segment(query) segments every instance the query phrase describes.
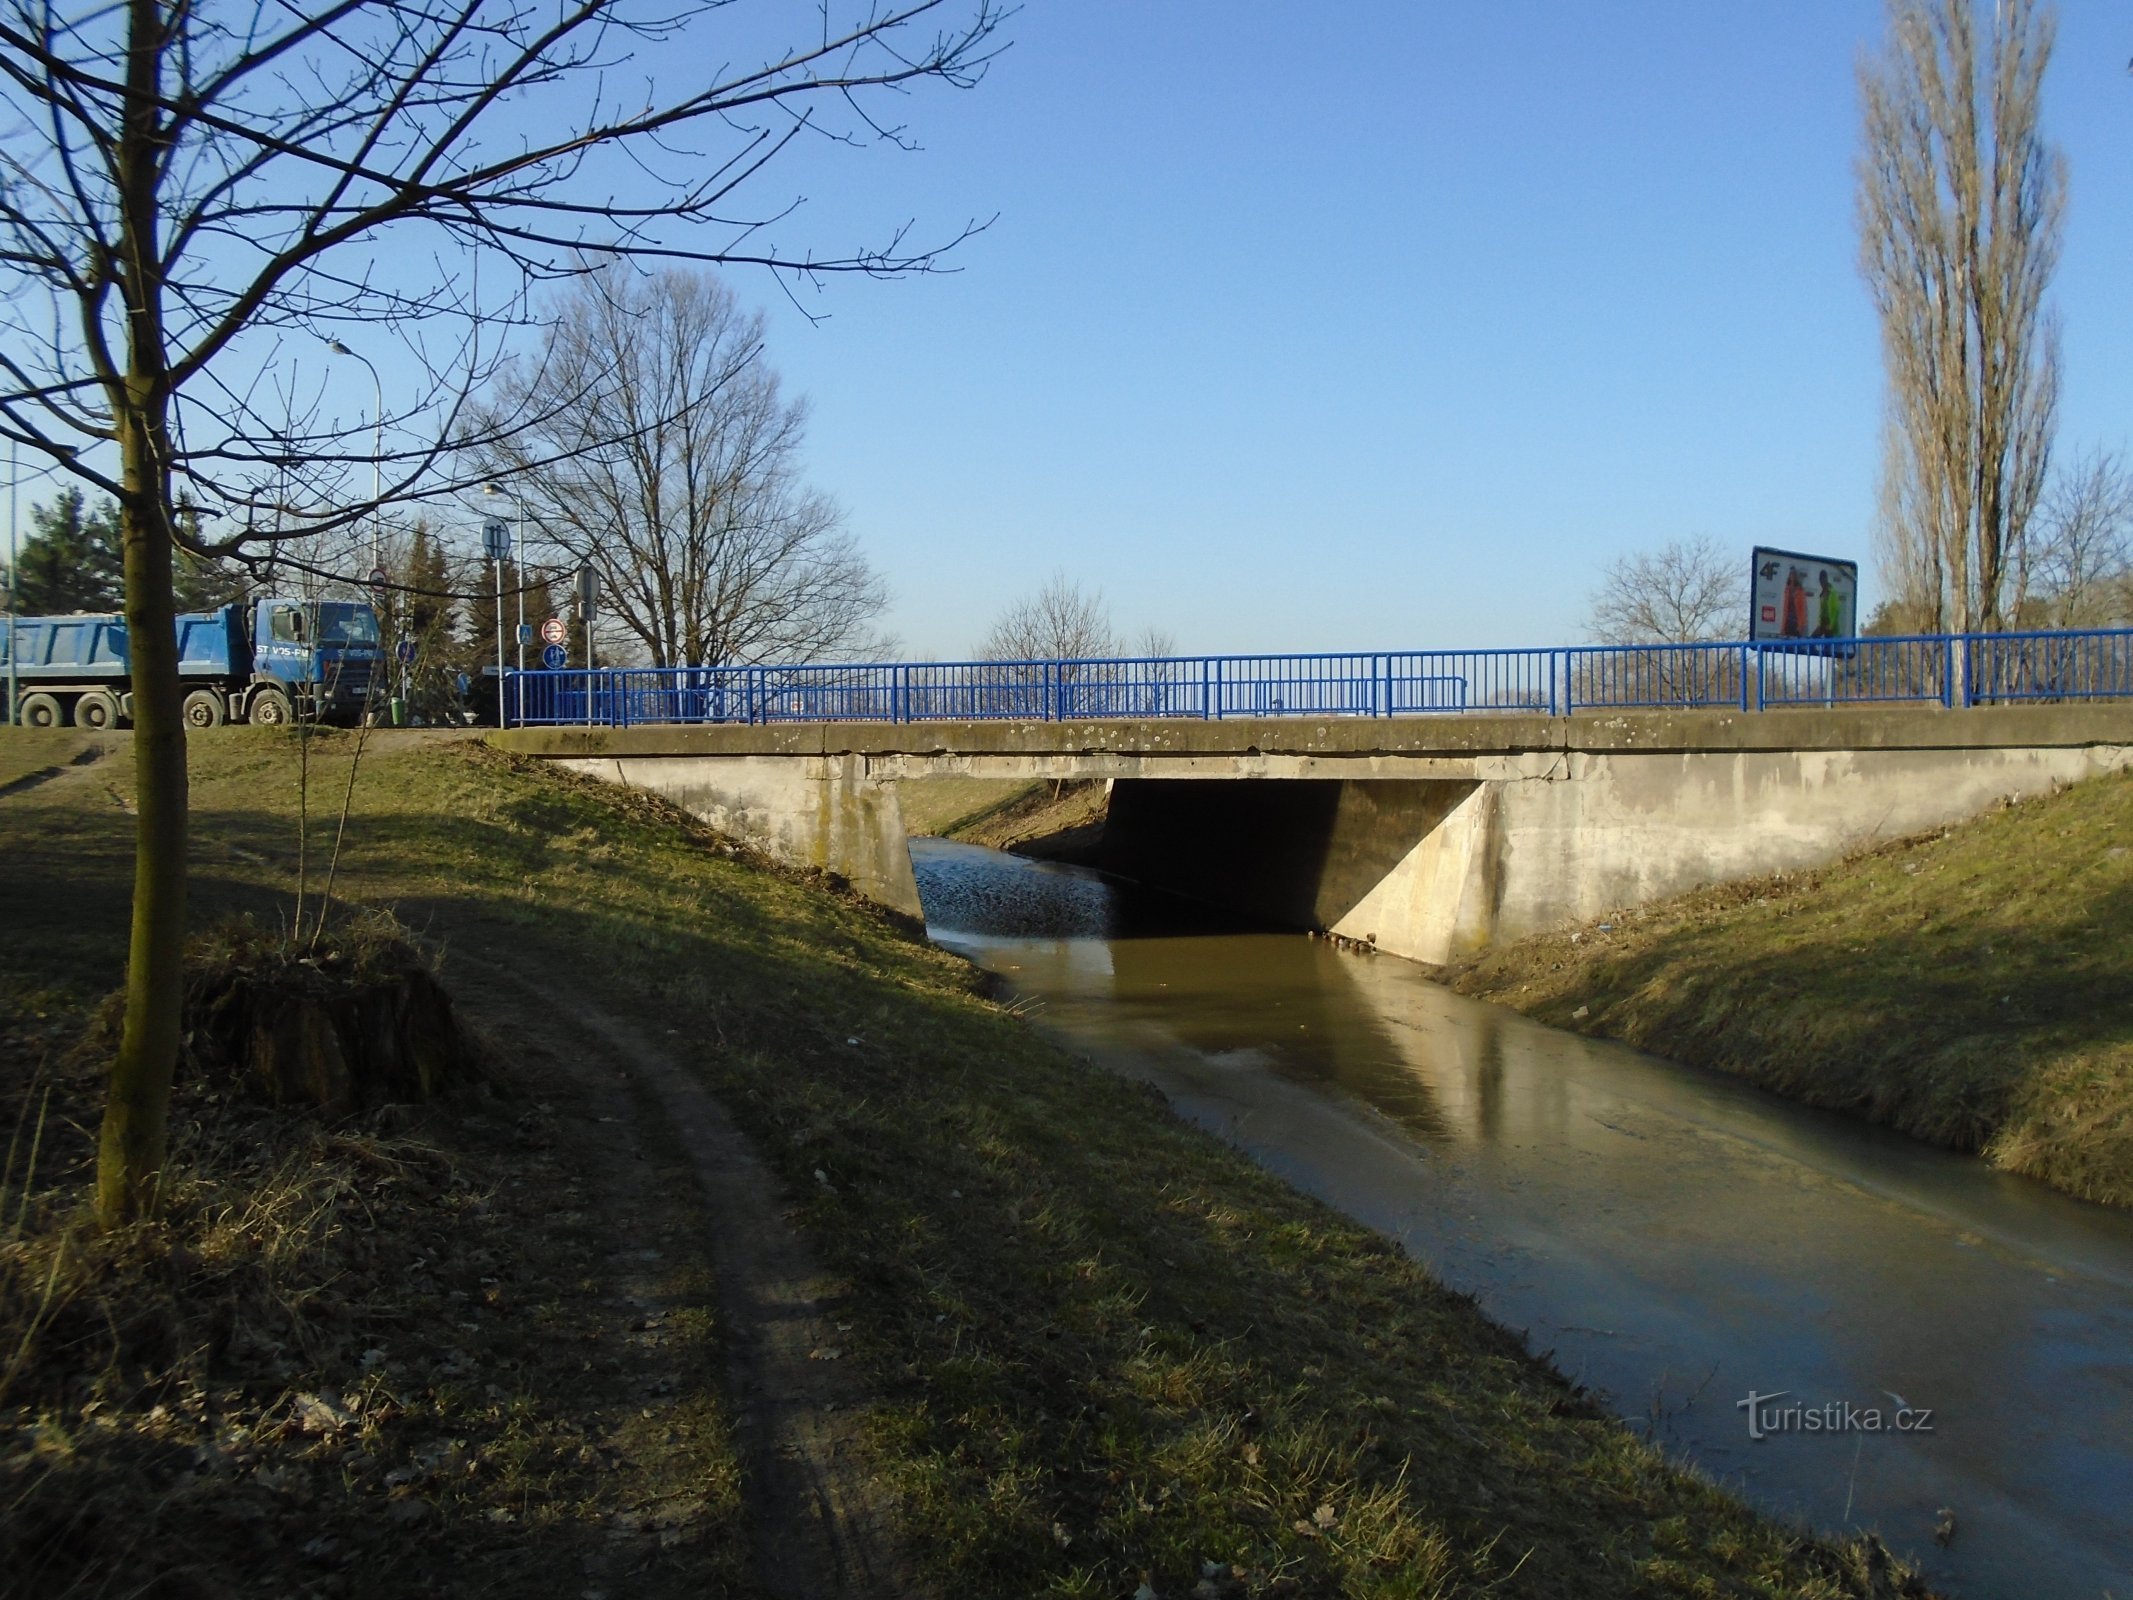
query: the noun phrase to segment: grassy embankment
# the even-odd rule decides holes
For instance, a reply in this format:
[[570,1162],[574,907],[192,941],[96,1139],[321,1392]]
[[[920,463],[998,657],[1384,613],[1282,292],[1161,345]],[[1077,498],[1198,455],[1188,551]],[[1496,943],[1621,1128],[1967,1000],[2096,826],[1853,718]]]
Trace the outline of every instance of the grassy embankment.
[[1877,848],[1828,868],[1713,888],[1482,954],[1445,975],[1457,990],[1508,1004],[1551,1024],[1616,1038],[1669,1057],[1730,1072],[1809,1103],[1855,1113],[2101,1202],[2133,1205],[2133,776],[2120,773],[1923,837]]
[[[709,833],[650,803],[468,744],[372,743],[339,885],[450,943],[446,981],[464,985],[470,960],[504,959],[554,997],[553,1016],[485,1012],[506,1058],[546,1099],[425,1115],[407,1128],[273,1124],[251,1112],[221,1149],[185,1134],[171,1223],[84,1251],[1,1413],[0,1497],[44,1506],[63,1555],[66,1506],[135,1511],[138,1562],[172,1539],[205,1576],[196,1592],[304,1588],[306,1530],[374,1555],[332,1576],[343,1592],[400,1593],[433,1560],[462,1593],[585,1593],[595,1553],[635,1575],[604,1593],[747,1592],[715,1350],[684,1232],[664,1225],[661,1295],[687,1315],[655,1400],[621,1359],[574,1361],[616,1313],[618,1239],[644,1215],[601,1187],[627,1156],[599,1145],[602,1119],[537,1046],[582,995],[630,1014],[723,1097],[796,1199],[794,1217],[836,1279],[848,1360],[865,1376],[872,1467],[891,1496],[917,1590],[949,1595],[1828,1595],[1890,1592],[1878,1551],[1804,1540],[1660,1458],[1380,1239],[1281,1185],[1132,1086],[1070,1057],[983,998],[970,970],[862,907],[736,857]],[[118,974],[127,877],[124,749],[96,767],[0,800],[0,889],[11,912],[0,953],[18,1113],[23,1065],[62,1043]],[[198,913],[285,904],[296,852],[293,734],[233,728],[194,741]],[[78,1220],[91,1108],[77,1071],[54,1097],[81,1126],[47,1137],[34,1182],[9,1179],[4,1345],[17,1346],[60,1232]],[[350,738],[315,741],[311,793],[339,795]],[[132,1593],[140,1567],[97,1568],[93,1549],[78,1573]],[[85,1310],[101,1300],[141,1319],[107,1334]],[[228,1128],[191,1085],[180,1122]],[[640,1186],[668,1196],[657,1153]],[[314,815],[314,863],[332,822]]]
[[917,780],[900,786],[907,831],[915,835],[933,835],[997,849],[1029,848],[1031,854],[1071,856],[1096,844],[1109,803],[1104,783],[1093,781],[1052,782],[1043,779],[1025,782],[948,777]]

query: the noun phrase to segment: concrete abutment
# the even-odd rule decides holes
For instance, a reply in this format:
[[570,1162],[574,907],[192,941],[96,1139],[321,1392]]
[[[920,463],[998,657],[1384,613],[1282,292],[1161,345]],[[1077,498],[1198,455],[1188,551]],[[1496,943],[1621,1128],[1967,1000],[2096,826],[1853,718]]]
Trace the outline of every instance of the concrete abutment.
[[1101,862],[1139,880],[1291,926],[1326,929],[1428,963],[1708,884],[1822,865],[1855,849],[1960,821],[2005,798],[2025,798],[2128,765],[2133,706],[1728,713],[1647,713],[1569,718],[1418,717],[1392,720],[880,725],[863,724],[529,729],[491,736],[505,746],[659,794],[786,862],[836,873],[880,903],[918,915],[898,785],[932,776],[1114,780]]

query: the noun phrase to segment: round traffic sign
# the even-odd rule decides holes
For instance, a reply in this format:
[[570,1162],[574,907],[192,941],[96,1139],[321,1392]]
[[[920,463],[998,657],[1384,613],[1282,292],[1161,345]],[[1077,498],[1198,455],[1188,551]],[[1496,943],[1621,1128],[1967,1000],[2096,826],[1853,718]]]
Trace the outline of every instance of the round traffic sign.
[[543,666],[550,670],[560,670],[566,667],[568,658],[567,651],[562,644],[549,644],[542,653]]
[[389,574],[381,567],[374,567],[370,572],[368,582],[373,589],[381,591],[388,587],[390,581]]
[[567,625],[562,618],[552,616],[541,625],[541,636],[548,645],[559,645],[564,643],[567,638]]

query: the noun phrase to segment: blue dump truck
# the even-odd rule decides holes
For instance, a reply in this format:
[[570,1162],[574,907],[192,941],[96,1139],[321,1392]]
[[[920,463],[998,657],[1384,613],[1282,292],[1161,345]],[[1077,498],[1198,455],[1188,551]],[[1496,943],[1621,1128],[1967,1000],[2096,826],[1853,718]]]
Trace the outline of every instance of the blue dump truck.
[[[352,725],[362,717],[381,667],[380,632],[373,608],[362,603],[264,598],[176,618],[186,725],[202,730],[233,720],[268,725],[288,723],[295,715]],[[132,715],[131,659],[125,617],[103,613],[14,619],[15,676],[20,694],[15,720],[31,726],[100,729],[127,725]],[[4,688],[8,646],[5,625],[0,623],[0,688]]]

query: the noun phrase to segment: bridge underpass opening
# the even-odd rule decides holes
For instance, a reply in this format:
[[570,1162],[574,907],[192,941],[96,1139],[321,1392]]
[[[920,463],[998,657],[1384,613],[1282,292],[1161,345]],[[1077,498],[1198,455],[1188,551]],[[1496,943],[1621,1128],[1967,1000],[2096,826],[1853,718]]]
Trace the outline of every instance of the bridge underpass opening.
[[1459,916],[1472,858],[1469,818],[1482,786],[1474,780],[1253,779],[1123,779],[1116,781],[1094,864],[1131,880],[1278,927],[1332,932],[1424,959],[1444,959]]

